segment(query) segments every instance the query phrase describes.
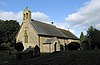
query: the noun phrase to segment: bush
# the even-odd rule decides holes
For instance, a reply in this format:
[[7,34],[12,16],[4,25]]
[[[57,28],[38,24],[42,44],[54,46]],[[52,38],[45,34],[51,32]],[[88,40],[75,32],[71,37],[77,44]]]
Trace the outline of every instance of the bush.
[[40,49],[37,44],[34,49],[34,54],[35,58],[36,56],[40,56]]
[[19,51],[23,51],[24,47],[22,43],[23,42],[19,42],[14,45],[15,50]]
[[[88,41],[83,41],[82,44],[82,49],[85,50],[89,50],[91,47]],[[93,47],[93,46],[92,45],[92,47]]]
[[2,43],[0,46],[0,50],[8,50],[9,44],[7,43]]
[[62,46],[60,43],[60,49],[61,51],[64,50],[63,44]]
[[78,50],[79,47],[80,49],[80,44],[77,42],[72,42],[68,44],[68,49],[71,50]]
[[6,46],[0,45],[0,50],[7,50],[8,48]]

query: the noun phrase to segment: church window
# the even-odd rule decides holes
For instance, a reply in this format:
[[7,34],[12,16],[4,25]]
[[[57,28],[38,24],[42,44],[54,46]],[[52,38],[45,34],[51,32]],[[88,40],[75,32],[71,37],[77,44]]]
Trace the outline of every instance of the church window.
[[28,39],[27,30],[25,30],[24,37],[25,44],[26,43],[28,43]]
[[26,20],[28,17],[28,13],[26,13]]
[[24,15],[24,21],[25,19],[25,13]]

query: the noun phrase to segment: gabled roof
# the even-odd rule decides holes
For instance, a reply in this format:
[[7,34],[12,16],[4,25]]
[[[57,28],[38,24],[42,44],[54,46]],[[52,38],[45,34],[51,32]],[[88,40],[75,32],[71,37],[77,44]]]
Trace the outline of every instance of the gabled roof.
[[57,37],[66,37],[62,32],[58,30],[55,26],[41,22],[34,20],[32,21],[31,22],[32,26],[34,27],[37,32],[37,34],[42,35],[52,36]]
[[51,36],[56,37],[69,38],[75,39],[73,38],[78,39],[77,37],[70,32],[64,30],[56,27],[56,26],[49,24],[38,21],[34,20],[32,20],[31,23],[32,27],[33,26],[39,36],[40,35]]
[[66,30],[58,28],[61,32],[67,36],[67,38],[72,39],[78,39],[78,37],[76,36],[68,30]]

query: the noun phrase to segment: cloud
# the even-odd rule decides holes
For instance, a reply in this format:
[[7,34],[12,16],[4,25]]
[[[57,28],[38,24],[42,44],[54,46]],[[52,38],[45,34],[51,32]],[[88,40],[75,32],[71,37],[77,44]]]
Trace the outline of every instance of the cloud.
[[[16,12],[11,11],[7,12],[9,11],[4,11],[0,10],[0,19],[5,20],[16,20],[21,24],[23,16],[22,15],[23,12],[22,11]],[[49,17],[50,16],[48,16],[45,14],[41,12],[32,12],[32,19],[39,20],[40,21],[47,22],[47,23],[51,21]]]
[[65,21],[69,22],[70,24],[80,29],[80,30],[83,29],[87,30],[85,29],[91,25],[93,25],[93,26],[98,28],[99,30],[100,28],[100,0],[93,0],[89,1],[89,2],[85,4],[85,6],[80,8],[79,10],[78,8],[78,11],[69,15],[67,15],[69,16],[65,18]]
[[8,11],[2,11],[1,9],[0,14],[0,19],[5,20],[16,20],[21,23],[22,19],[22,11],[16,13],[11,11],[7,12]]
[[66,22],[60,22],[56,23],[55,21],[54,25],[56,25],[56,27],[63,29],[68,30],[74,34],[76,34],[75,30],[71,28],[71,26]]
[[32,12],[32,18],[36,20],[47,22],[50,22],[51,21],[49,16],[43,13],[38,11],[39,12]]

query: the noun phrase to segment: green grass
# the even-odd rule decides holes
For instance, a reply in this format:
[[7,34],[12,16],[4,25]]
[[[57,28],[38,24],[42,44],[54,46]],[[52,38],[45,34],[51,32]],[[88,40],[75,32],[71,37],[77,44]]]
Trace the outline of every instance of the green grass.
[[0,64],[7,63],[13,60],[14,58],[15,60],[15,55],[14,54],[10,55],[9,52],[10,51],[0,51]]
[[[36,57],[32,59],[24,60],[20,60],[13,59],[14,57],[11,57],[11,59],[8,59],[9,62],[2,63],[2,65],[100,65],[100,50],[92,50],[88,51],[64,51],[57,53],[47,54],[43,54],[39,57]],[[4,60],[7,61],[7,59]],[[1,59],[1,55],[0,57]],[[11,60],[12,58],[13,60]],[[6,58],[6,55],[5,56]]]

